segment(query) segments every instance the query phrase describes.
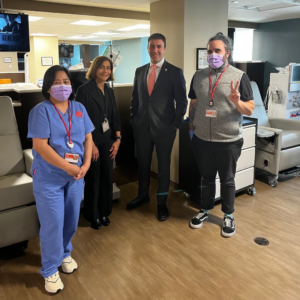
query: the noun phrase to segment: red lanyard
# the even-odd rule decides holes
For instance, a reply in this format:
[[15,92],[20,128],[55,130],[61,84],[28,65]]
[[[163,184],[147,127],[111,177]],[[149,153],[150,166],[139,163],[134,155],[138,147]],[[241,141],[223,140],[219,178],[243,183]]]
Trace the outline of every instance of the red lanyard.
[[228,63],[227,65],[224,70],[223,70],[216,83],[214,87],[214,89],[212,89],[212,83],[211,68],[210,71],[209,77],[210,83],[210,91],[211,97],[209,105],[212,107],[213,105],[213,100],[215,91],[223,75],[229,66]]
[[71,109],[69,100],[68,100],[69,116],[69,131],[67,127],[67,126],[60,113],[56,106],[53,102],[51,102],[53,105],[58,114],[64,125],[68,136],[70,145],[72,145],[71,136]]

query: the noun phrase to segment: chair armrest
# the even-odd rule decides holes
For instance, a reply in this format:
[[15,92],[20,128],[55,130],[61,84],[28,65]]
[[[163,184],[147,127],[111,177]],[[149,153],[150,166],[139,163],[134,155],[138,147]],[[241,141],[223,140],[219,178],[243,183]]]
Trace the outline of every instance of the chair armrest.
[[282,129],[273,128],[269,127],[262,126],[258,126],[259,129],[267,130],[273,132],[277,135],[282,135]]
[[[278,154],[281,152],[282,136],[282,130],[280,129],[273,128],[261,126],[258,126],[258,129],[261,129],[270,131],[275,133],[275,137],[274,138],[272,137],[270,138],[269,143],[272,141],[272,143],[273,147],[269,148],[266,144],[265,146],[262,144],[257,143],[257,148],[259,148],[262,150],[276,154]],[[265,147],[266,146],[268,147]]]
[[[280,129],[273,128],[261,126],[258,126],[258,128],[274,132],[276,136],[269,138],[261,138],[257,137],[256,142],[256,161],[255,166],[260,169],[263,169],[268,172],[272,174],[278,175],[279,169],[280,158],[282,139],[282,130]],[[270,161],[268,167],[264,167],[264,160]]]
[[32,176],[30,172],[33,161],[32,149],[25,149],[27,150],[23,150],[23,153],[25,161],[26,173],[30,176]]
[[272,128],[277,128],[283,130],[299,130],[300,132],[300,122],[299,120],[295,120],[279,118],[269,118],[269,121]]
[[263,138],[267,138],[271,137],[275,135],[274,131],[266,130],[267,129],[258,128],[257,131],[257,137]]

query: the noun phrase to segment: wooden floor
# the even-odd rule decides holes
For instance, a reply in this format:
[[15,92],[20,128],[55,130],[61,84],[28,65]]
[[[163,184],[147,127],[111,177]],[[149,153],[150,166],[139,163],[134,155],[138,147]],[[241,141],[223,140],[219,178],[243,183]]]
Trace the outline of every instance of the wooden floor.
[[[81,215],[79,227],[73,241],[74,249],[72,254],[79,264],[79,269],[72,275],[60,274],[66,288],[58,295],[50,296],[45,293],[43,278],[39,275],[40,261],[39,238],[31,240],[25,255],[9,260],[0,260],[0,300],[29,299],[83,299],[112,300],[135,299],[139,300],[150,299],[190,299],[279,300],[300,300],[300,240],[299,236],[300,204],[300,178],[289,176],[279,183],[276,189],[256,180],[257,194],[253,197],[243,194],[237,198],[235,216],[237,231],[234,237],[227,239],[221,238],[220,231],[222,215],[218,204],[212,212],[209,221],[205,223],[201,229],[193,230],[188,227],[189,220],[197,210],[196,205],[187,201],[181,193],[175,191],[176,187],[172,186],[168,205],[172,216],[165,222],[157,222],[156,217],[156,209],[155,194],[157,183],[153,178],[151,184],[151,203],[133,211],[126,211],[125,204],[136,195],[137,183],[135,182],[121,186],[121,200],[114,204],[111,225],[98,231],[91,230]],[[267,247],[257,246],[252,240],[256,237],[265,237],[271,242]]]

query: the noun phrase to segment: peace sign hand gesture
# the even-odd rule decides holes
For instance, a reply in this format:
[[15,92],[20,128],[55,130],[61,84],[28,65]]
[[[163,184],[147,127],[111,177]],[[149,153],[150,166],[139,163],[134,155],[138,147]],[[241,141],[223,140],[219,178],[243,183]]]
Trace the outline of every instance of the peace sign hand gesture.
[[234,88],[234,83],[235,82],[231,81],[231,92],[229,96],[229,100],[232,102],[236,105],[237,105],[240,100],[240,96],[239,89],[240,81],[237,81],[236,85]]

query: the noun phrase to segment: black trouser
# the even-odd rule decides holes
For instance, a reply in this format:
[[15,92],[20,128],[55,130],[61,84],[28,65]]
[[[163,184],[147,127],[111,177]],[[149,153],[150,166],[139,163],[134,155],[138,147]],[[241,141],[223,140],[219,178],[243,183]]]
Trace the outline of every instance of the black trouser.
[[92,222],[101,217],[110,215],[112,211],[113,189],[113,160],[109,156],[111,152],[109,151],[114,141],[110,140],[102,144],[97,145],[99,152],[99,157],[96,162],[92,161],[90,168],[87,173],[85,177],[84,204],[84,216],[87,221]]
[[170,172],[171,154],[174,142],[176,135],[176,131],[168,136],[160,137],[155,137],[152,135],[150,130],[145,134],[141,134],[135,131],[135,138],[137,154],[138,165],[139,181],[139,186],[138,197],[144,197],[148,196],[150,183],[152,154],[155,145],[156,149],[158,164],[158,180],[157,203],[158,205],[166,203],[168,195],[170,182]]
[[202,177],[201,189],[201,208],[205,210],[209,210],[214,208],[214,204],[216,188],[215,184],[217,172],[218,171],[221,185],[221,195],[222,211],[227,214],[230,214],[234,212],[235,193],[235,177],[237,161],[240,156],[243,143],[243,138],[235,142],[209,142],[201,140],[194,135],[192,141],[195,151],[200,173]]

